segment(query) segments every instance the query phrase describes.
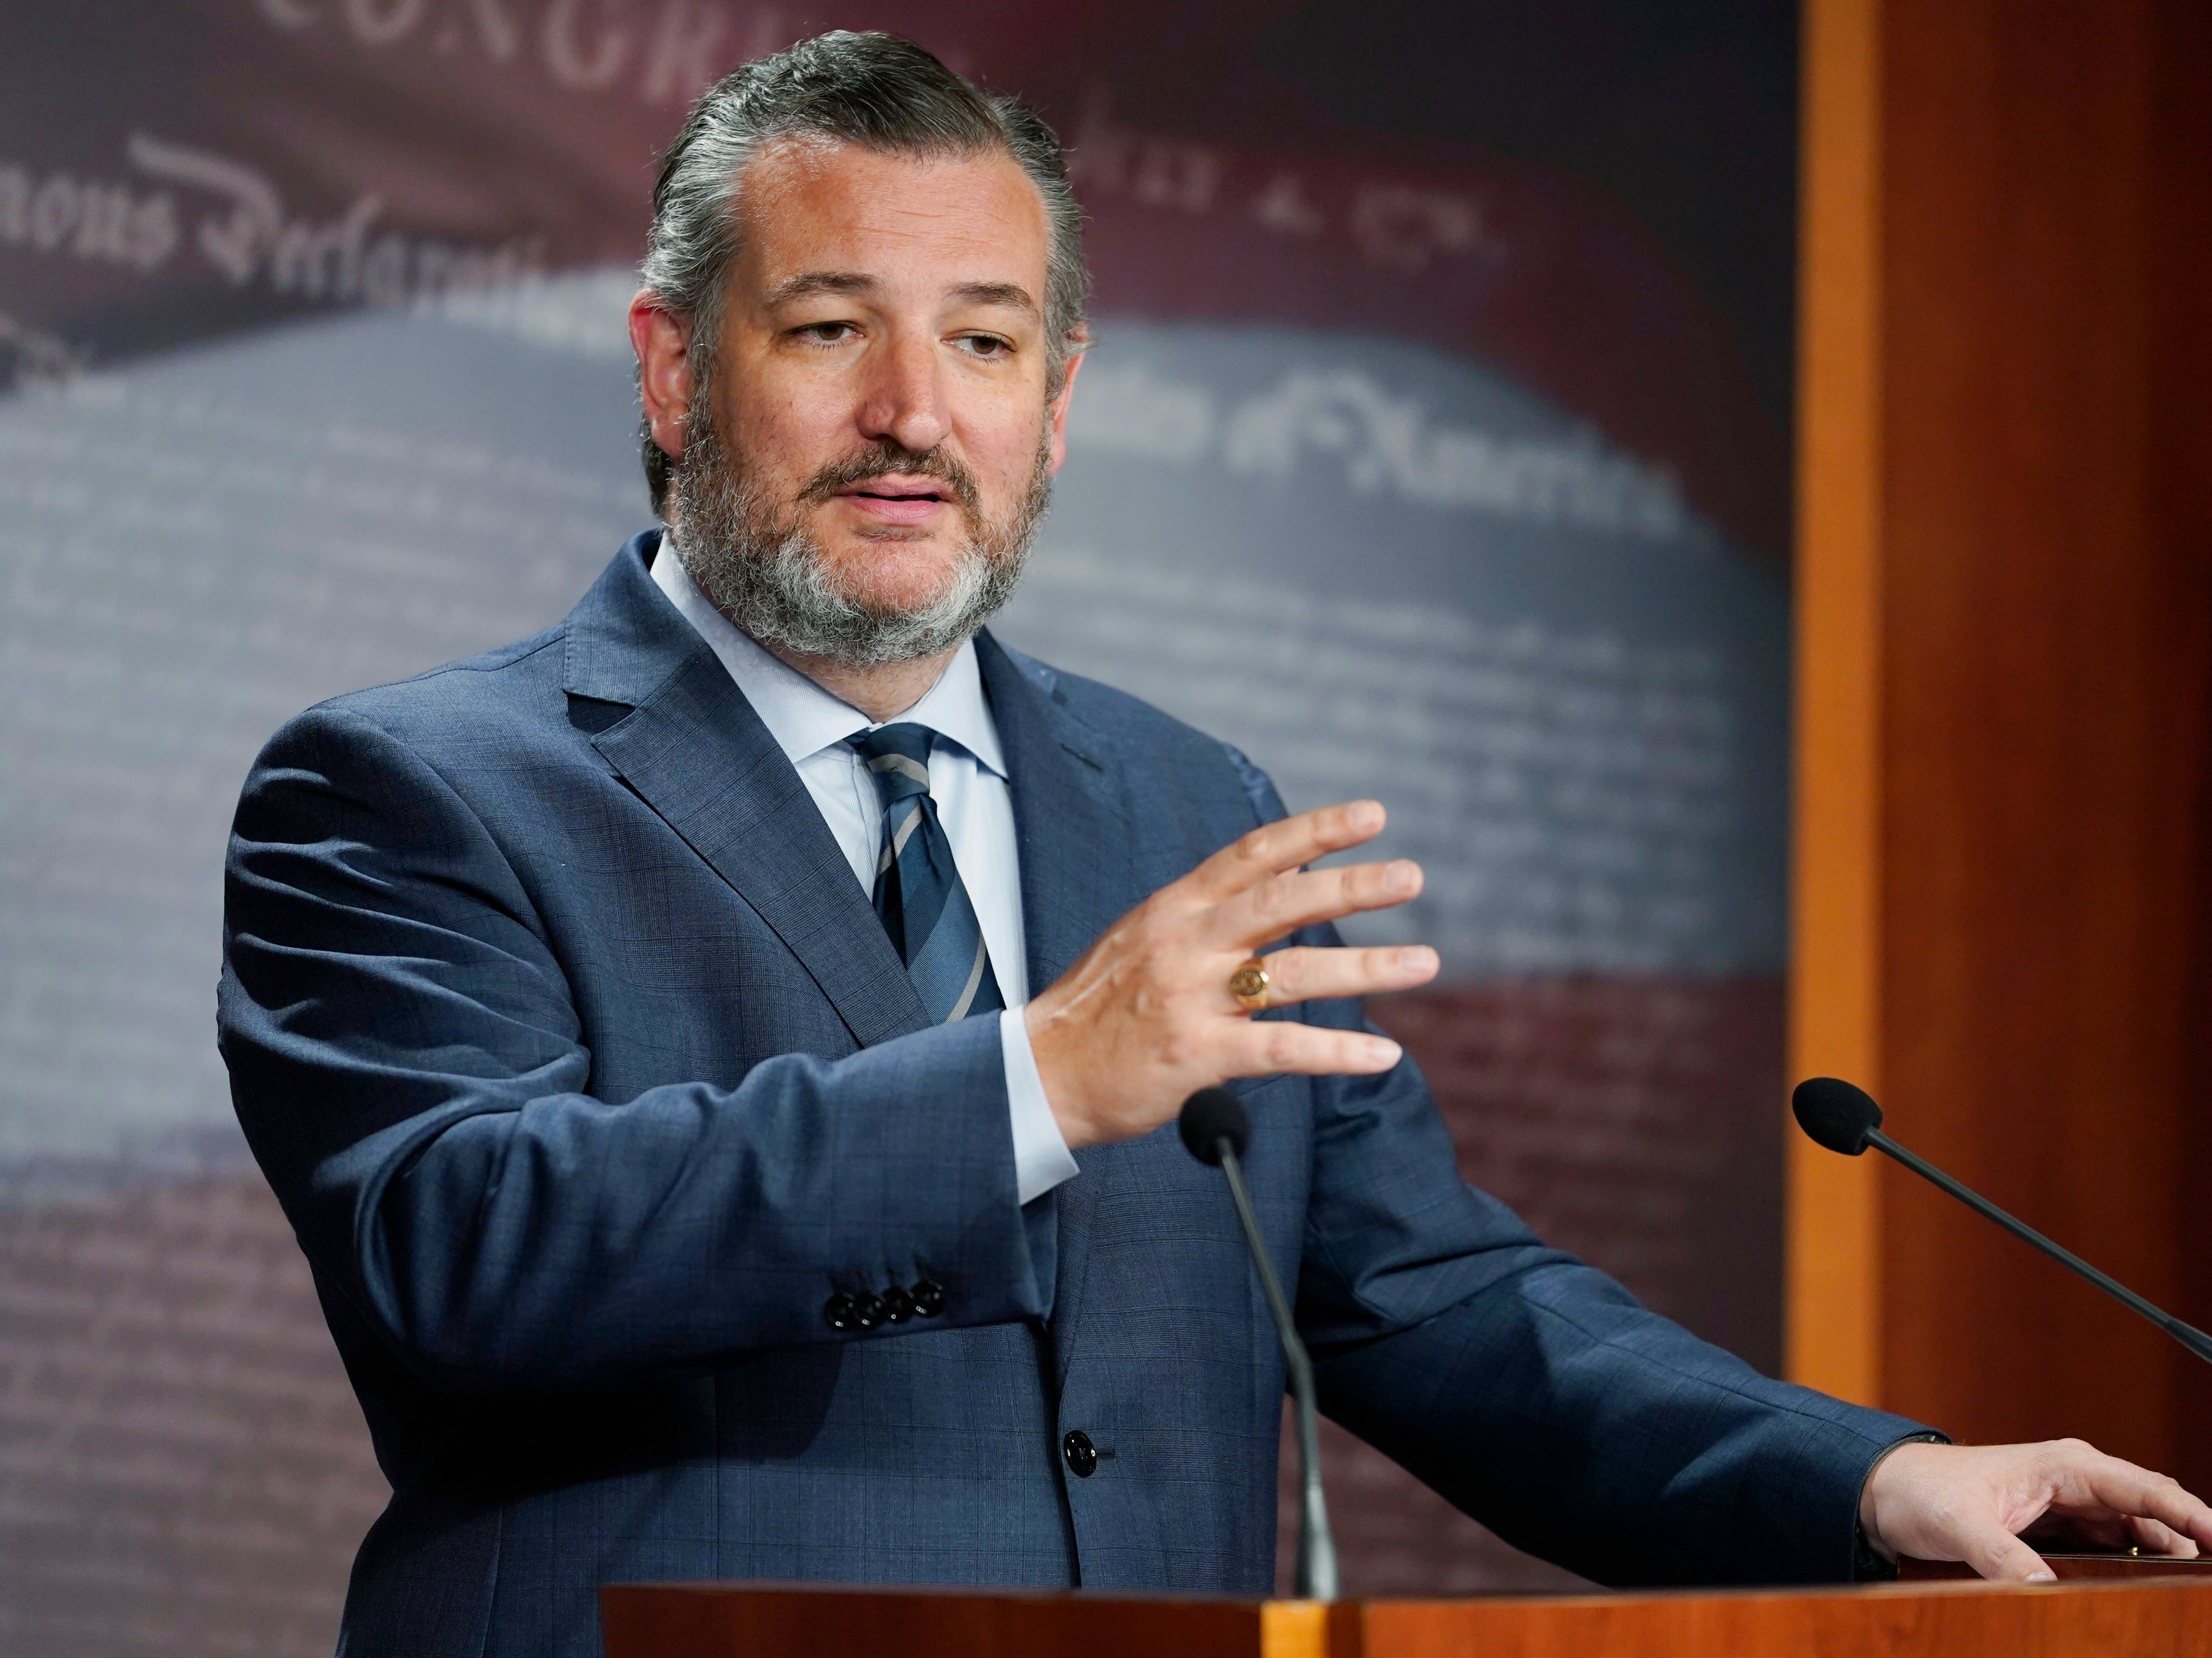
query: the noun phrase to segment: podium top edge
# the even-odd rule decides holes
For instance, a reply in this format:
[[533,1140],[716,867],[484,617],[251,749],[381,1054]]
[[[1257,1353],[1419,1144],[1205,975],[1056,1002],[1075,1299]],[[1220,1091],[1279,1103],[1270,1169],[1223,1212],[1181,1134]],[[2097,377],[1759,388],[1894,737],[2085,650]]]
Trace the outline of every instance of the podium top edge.
[[[1408,1608],[1506,1603],[1527,1606],[1623,1606],[1642,1602],[1706,1600],[1734,1601],[1875,1594],[1881,1596],[2045,1594],[2181,1582],[2212,1585],[2212,1556],[2191,1559],[2054,1552],[2044,1557],[2060,1571],[2061,1582],[2027,1584],[1961,1577],[1929,1577],[1881,1583],[1604,1588],[1568,1594],[1502,1591],[1456,1595],[1347,1596],[1332,1604],[1337,1607]],[[844,1584],[779,1580],[693,1580],[607,1584],[601,1594],[645,1594],[717,1597],[747,1594],[830,1599],[872,1598],[1048,1604],[1060,1602],[1219,1609],[1313,1608],[1326,1603],[1279,1598],[1195,1593],[1164,1594],[1116,1589],[994,1588],[951,1585]]]

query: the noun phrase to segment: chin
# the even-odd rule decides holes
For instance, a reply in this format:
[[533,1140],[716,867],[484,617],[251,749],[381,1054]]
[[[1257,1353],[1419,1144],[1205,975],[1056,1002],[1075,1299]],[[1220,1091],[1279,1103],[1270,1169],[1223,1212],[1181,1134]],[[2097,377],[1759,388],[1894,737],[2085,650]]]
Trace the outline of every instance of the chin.
[[890,544],[868,541],[838,559],[840,587],[848,600],[875,612],[908,614],[925,610],[942,598],[957,576],[959,564],[954,549],[922,547],[910,541]]

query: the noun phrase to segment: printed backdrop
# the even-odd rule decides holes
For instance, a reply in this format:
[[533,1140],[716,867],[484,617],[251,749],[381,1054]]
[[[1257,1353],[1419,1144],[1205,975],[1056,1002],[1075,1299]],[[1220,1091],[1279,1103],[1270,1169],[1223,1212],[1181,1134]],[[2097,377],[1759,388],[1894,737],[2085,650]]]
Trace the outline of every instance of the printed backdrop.
[[[1047,109],[1072,143],[1097,277],[1095,331],[1051,525],[1001,633],[1059,665],[1116,683],[1245,748],[1297,806],[1371,793],[1391,807],[1390,847],[1427,866],[1424,899],[1366,932],[1437,943],[1443,982],[1375,1008],[1430,1072],[1470,1176],[1691,1326],[1771,1367],[1776,1357],[1787,654],[1784,445],[1717,314],[1636,220],[1573,172],[1364,132],[1285,100],[1253,61],[1284,5],[1057,7],[990,0],[793,11],[719,0],[76,0],[0,16],[0,1653],[327,1652],[349,1552],[385,1495],[289,1233],[242,1149],[211,1038],[224,832],[246,764],[273,727],[310,701],[520,636],[559,617],[647,512],[623,325],[654,155],[698,88],[737,60],[830,24],[894,27]],[[1340,1434],[1328,1467],[1353,1589],[1430,1592],[1559,1583]],[[1161,80],[1193,93],[1159,118]]]

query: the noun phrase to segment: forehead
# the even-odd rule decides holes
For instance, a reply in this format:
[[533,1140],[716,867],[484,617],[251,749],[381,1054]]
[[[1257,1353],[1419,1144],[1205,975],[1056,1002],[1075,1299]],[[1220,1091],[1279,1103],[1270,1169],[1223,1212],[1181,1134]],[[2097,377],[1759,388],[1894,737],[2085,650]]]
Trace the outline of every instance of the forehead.
[[744,221],[738,276],[764,288],[805,270],[836,270],[896,279],[940,279],[948,285],[1012,282],[1042,298],[1049,231],[1041,194],[1010,155],[996,149],[977,155],[924,157],[880,152],[827,138],[780,139],[757,154],[744,172],[740,196]]

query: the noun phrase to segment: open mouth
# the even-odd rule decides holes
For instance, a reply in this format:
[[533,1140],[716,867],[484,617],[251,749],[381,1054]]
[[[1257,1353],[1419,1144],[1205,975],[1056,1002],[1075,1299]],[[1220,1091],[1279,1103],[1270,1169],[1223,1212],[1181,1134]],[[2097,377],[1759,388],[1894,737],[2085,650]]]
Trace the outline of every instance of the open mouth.
[[958,503],[959,497],[953,486],[945,480],[927,476],[878,476],[848,484],[836,493],[864,521],[918,531],[937,521],[941,509]]

